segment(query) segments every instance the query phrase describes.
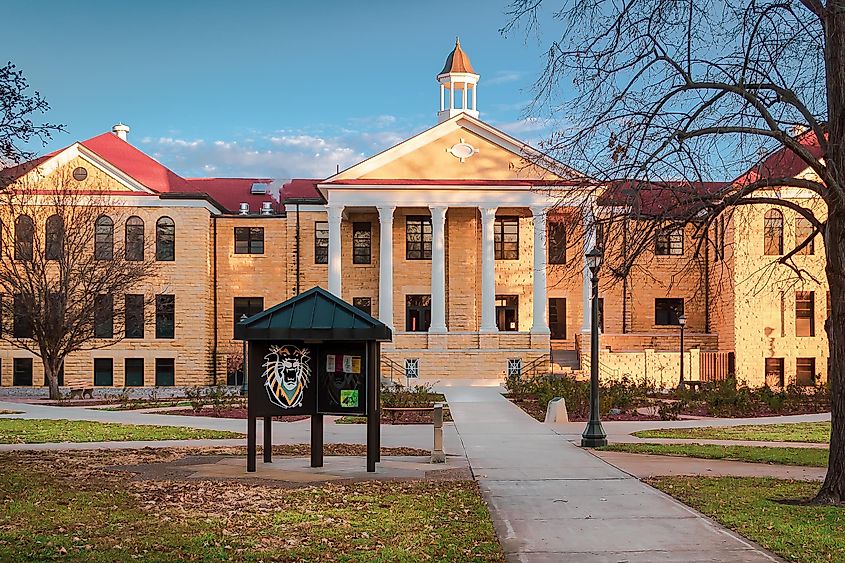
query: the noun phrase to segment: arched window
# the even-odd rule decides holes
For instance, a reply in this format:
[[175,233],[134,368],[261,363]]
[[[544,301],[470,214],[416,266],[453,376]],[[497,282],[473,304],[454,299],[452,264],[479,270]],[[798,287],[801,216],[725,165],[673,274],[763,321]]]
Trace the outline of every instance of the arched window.
[[100,260],[113,260],[114,236],[114,224],[112,219],[106,215],[102,215],[95,221],[95,259]]
[[127,219],[125,226],[125,259],[128,261],[142,261],[144,258],[144,222],[140,217],[132,216]]
[[62,257],[63,250],[64,228],[63,219],[59,214],[55,214],[48,217],[45,227],[45,258],[48,260],[58,260]]
[[783,223],[783,215],[781,211],[775,209],[771,209],[765,213],[764,222],[764,255],[783,255],[783,236],[784,232]]
[[31,217],[27,215],[19,215],[15,222],[15,243],[14,256],[16,260],[32,260],[33,256],[34,230],[34,223]]
[[175,261],[175,223],[170,217],[164,216],[159,218],[156,224],[156,260],[161,261]]
[[[795,245],[797,246],[803,243],[814,232],[814,228],[808,219],[802,216],[798,216],[796,220],[796,232]],[[814,243],[815,237],[813,237],[808,244],[801,249],[797,254],[808,255],[814,255]]]

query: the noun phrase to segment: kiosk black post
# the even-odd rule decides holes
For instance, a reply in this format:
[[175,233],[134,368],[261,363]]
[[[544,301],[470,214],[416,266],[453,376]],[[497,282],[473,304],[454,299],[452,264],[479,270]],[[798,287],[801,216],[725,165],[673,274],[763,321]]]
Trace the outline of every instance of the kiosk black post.
[[375,472],[377,463],[379,456],[379,422],[377,380],[378,369],[375,362],[375,357],[374,350],[377,346],[377,342],[368,342],[366,346],[366,363],[368,383],[368,391],[366,399],[368,403],[367,414],[367,472]]
[[376,418],[378,425],[378,429],[376,433],[376,441],[377,445],[376,450],[376,461],[380,463],[381,437],[380,431],[381,409],[381,374],[380,351],[380,344],[376,342],[373,343],[373,361],[376,373],[374,387],[371,387],[374,391],[376,395],[376,402],[377,414]]
[[323,414],[313,414],[311,417],[311,467],[322,467],[323,465],[324,446],[323,427]]
[[256,438],[256,418],[252,413],[248,413],[248,419],[247,448],[248,449],[247,456],[247,472],[256,472],[256,459],[257,455]]
[[266,463],[272,463],[272,417],[268,416],[263,417],[264,422],[263,455],[263,461]]

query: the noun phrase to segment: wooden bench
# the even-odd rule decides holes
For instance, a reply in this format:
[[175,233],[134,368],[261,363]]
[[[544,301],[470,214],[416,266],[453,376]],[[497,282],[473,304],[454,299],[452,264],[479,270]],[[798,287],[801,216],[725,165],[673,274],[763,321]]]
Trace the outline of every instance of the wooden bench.
[[93,399],[93,395],[94,387],[92,387],[81,385],[75,386],[69,386],[69,392],[66,398],[71,399],[83,399],[87,396],[89,398]]

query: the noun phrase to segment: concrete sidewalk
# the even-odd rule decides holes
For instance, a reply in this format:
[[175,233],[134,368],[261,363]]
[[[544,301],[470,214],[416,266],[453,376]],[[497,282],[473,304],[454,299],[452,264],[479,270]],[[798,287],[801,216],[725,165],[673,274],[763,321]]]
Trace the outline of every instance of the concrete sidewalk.
[[570,443],[565,436],[538,422],[503,397],[499,387],[444,387],[453,417],[473,473],[480,485],[490,510],[498,536],[510,561],[552,562],[559,561],[778,561],[776,557],[721,527],[668,496]]

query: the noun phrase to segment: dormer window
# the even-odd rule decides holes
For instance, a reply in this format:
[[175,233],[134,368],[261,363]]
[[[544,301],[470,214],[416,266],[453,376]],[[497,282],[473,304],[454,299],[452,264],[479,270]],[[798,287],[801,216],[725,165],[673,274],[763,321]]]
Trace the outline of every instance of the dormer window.
[[266,183],[256,182],[251,185],[250,193],[254,195],[265,195],[267,192],[268,186]]

